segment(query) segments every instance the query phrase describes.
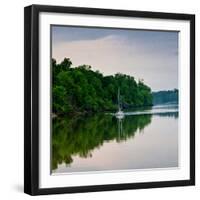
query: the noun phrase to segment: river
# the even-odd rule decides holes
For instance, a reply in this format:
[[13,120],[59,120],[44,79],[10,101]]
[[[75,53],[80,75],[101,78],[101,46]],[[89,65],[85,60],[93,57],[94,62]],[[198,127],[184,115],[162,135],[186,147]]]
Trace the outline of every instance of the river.
[[125,111],[125,115],[123,119],[118,119],[111,113],[99,114],[84,116],[58,118],[53,119],[52,128],[52,142],[51,167],[53,173],[85,172],[98,171],[126,170],[141,169],[168,168],[178,167],[178,105],[161,105],[150,108],[144,108],[139,110],[129,111]]

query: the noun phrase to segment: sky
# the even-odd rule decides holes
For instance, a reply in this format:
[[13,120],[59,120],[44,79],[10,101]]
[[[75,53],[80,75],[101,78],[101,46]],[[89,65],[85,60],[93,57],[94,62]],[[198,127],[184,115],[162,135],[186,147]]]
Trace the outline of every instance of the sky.
[[144,83],[151,87],[152,91],[167,90],[178,88],[178,32],[156,31],[129,29],[98,28],[86,27],[55,26],[54,26],[52,26],[52,57],[59,63],[66,57],[71,59],[73,66],[77,66],[85,64],[91,66],[93,70],[98,70],[105,75],[113,75],[117,73],[123,73],[135,77],[136,80],[142,79]]

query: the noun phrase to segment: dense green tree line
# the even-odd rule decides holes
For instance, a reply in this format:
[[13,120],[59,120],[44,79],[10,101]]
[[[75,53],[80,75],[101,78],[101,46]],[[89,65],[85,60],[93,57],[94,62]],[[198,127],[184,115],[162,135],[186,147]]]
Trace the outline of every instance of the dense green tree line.
[[65,58],[61,63],[56,63],[56,59],[52,59],[52,74],[53,88],[52,92],[53,108],[53,112],[59,114],[65,114],[75,112],[93,112],[111,110],[117,110],[117,94],[118,88],[120,88],[122,107],[127,108],[133,107],[142,106],[152,105],[152,98],[151,89],[141,81],[137,83],[134,78],[128,75],[118,73],[112,76],[103,76],[103,74],[98,71],[92,71],[91,66],[85,65],[76,67],[72,67],[72,63],[69,58]]
[[172,103],[176,103],[177,105],[178,101],[178,90],[176,89],[172,90],[162,91],[154,92],[152,93],[153,97],[153,103],[154,105],[161,104]]

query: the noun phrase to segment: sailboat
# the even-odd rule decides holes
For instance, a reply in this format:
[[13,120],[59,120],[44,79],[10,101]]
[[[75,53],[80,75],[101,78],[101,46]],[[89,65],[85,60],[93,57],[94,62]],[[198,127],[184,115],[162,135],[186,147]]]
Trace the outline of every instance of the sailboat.
[[124,117],[124,113],[121,108],[120,97],[120,89],[118,89],[118,110],[115,114],[115,115],[118,119],[122,119]]

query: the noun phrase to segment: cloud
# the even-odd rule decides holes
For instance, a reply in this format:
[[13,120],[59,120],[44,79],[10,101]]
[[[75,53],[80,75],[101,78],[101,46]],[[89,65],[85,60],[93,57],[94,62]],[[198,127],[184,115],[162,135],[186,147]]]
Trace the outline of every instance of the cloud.
[[69,41],[56,43],[53,43],[52,50],[52,55],[58,62],[62,61],[64,57],[69,57],[72,61],[74,66],[78,66],[84,64],[91,65],[93,70],[98,70],[105,75],[111,75],[119,72],[133,76],[137,79],[142,78],[153,90],[170,89],[177,87],[178,75],[178,56],[173,53],[177,52],[176,45],[171,44],[164,41],[160,41],[155,42],[150,40],[139,40],[136,38],[129,39],[121,36],[115,35],[109,35],[104,37],[96,39],[90,40]]

